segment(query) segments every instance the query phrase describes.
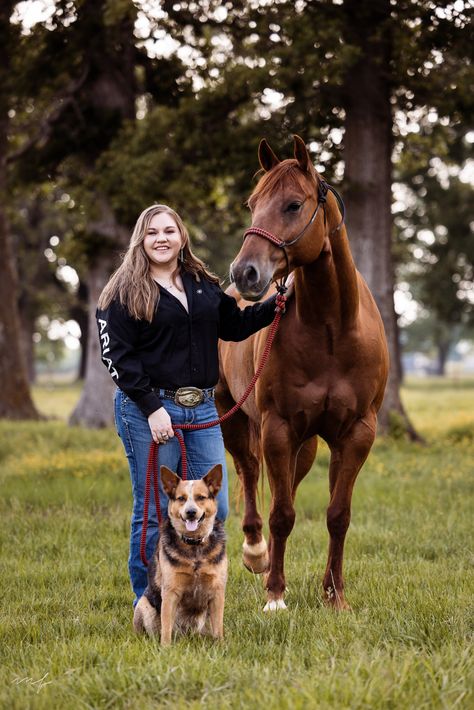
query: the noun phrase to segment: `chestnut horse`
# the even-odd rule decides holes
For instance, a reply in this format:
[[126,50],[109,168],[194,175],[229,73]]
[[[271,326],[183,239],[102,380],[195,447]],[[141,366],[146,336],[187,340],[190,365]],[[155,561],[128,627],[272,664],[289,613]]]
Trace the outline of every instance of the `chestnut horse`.
[[[388,354],[382,321],[373,297],[354,264],[338,200],[316,172],[302,138],[294,137],[295,158],[279,161],[265,140],[260,143],[259,160],[264,172],[248,202],[252,213],[252,226],[247,232],[241,249],[230,270],[241,297],[231,288],[241,307],[264,296],[271,283],[294,271],[294,295],[289,299],[267,363],[251,397],[233,418],[223,425],[224,439],[243,485],[245,500],[243,558],[245,566],[255,573],[266,572],[267,603],[264,611],[285,608],[284,558],[286,542],[295,522],[294,504],[297,487],[313,465],[319,435],[330,447],[328,527],[330,537],[328,560],[323,582],[326,601],[336,609],[346,609],[342,569],[344,540],[350,521],[352,490],[359,471],[368,456],[376,434],[377,412],[382,402],[388,369]],[[266,328],[242,343],[221,343],[221,371],[217,394],[218,410],[225,411],[239,400],[259,361],[266,341]],[[268,548],[262,533],[262,519],[257,509],[257,485],[263,456],[266,463],[271,493]]]

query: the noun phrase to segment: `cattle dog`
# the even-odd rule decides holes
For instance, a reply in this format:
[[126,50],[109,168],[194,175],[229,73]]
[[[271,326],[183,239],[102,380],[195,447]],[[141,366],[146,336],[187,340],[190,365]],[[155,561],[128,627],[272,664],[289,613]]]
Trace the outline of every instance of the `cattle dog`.
[[216,638],[223,638],[224,600],[228,565],[225,546],[225,535],[222,522],[216,519],[217,506],[216,497],[222,483],[222,465],[215,465],[201,480],[183,481],[167,467],[162,466],[160,471],[163,488],[169,499],[168,516],[162,523],[158,545],[148,568],[148,586],[135,607],[133,623],[135,631],[139,633],[145,631],[150,635],[161,633],[161,643],[166,646],[170,643],[173,630],[184,632],[192,630],[202,633],[209,633]]

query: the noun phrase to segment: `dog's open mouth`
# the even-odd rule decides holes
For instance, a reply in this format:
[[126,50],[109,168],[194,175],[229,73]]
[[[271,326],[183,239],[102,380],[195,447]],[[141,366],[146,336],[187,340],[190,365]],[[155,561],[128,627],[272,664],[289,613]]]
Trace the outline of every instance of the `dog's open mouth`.
[[186,528],[186,530],[192,532],[196,531],[200,524],[203,520],[205,516],[204,512],[203,514],[199,520],[190,520],[188,519],[184,520]]

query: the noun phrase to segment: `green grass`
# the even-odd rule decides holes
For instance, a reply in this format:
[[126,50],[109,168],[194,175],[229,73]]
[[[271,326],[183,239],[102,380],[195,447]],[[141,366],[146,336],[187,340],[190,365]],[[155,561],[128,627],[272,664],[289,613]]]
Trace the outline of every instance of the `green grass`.
[[[322,605],[321,580],[326,560],[327,448],[322,445],[316,465],[301,485],[297,502],[297,522],[287,548],[288,612],[263,615],[264,595],[260,578],[252,576],[241,567],[239,517],[235,511],[228,522],[230,573],[227,593],[224,642],[217,644],[207,639],[186,636],[164,651],[155,640],[135,637],[131,631],[131,601],[126,568],[130,506],[128,473],[120,442],[112,430],[92,431],[69,427],[61,420],[33,424],[0,422],[1,547],[1,606],[0,708],[12,708],[197,708],[207,705],[222,708],[427,708],[472,708],[472,602],[474,587],[472,568],[472,463],[474,459],[474,382],[412,381],[404,389],[404,400],[415,424],[428,441],[427,447],[400,441],[378,441],[357,482],[353,502],[353,518],[346,545],[346,593],[354,612],[336,615]],[[65,388],[35,391],[37,404],[48,414],[66,416],[79,392]]]
[[36,406],[43,415],[53,418],[59,418],[66,420],[79,400],[81,389],[80,383],[70,384],[55,383],[53,380],[49,383],[35,388],[33,394]]

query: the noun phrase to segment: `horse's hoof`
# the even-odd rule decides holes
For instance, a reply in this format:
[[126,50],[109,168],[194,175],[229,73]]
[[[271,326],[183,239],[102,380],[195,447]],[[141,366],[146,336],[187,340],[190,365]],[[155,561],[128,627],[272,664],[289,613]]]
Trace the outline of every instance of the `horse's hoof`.
[[331,608],[338,612],[343,611],[352,612],[352,608],[349,603],[348,603],[344,600],[340,601],[337,601],[331,604],[330,603]]
[[269,559],[266,541],[263,538],[262,541],[254,545],[250,545],[244,541],[243,546],[242,560],[245,567],[251,572],[255,574],[261,574],[267,571],[269,566]]
[[264,612],[283,610],[287,609],[287,607],[283,599],[275,599],[277,600],[272,600],[268,601],[264,608]]
[[343,594],[334,591],[332,587],[325,590],[325,602],[327,606],[331,608],[335,611],[352,611],[351,607],[345,599]]

